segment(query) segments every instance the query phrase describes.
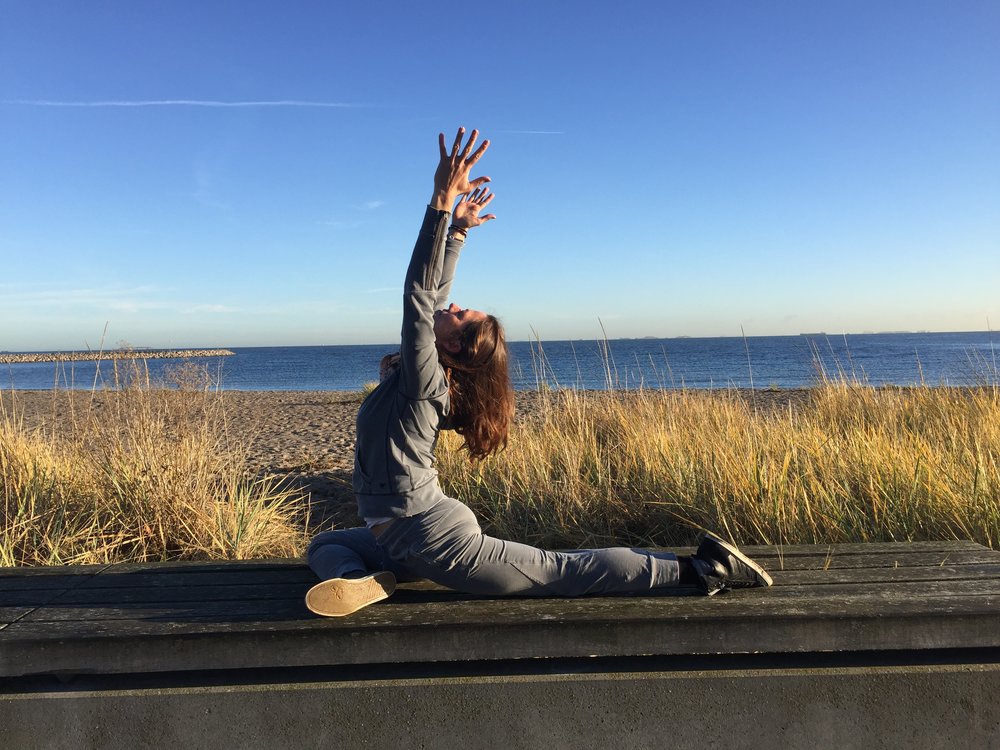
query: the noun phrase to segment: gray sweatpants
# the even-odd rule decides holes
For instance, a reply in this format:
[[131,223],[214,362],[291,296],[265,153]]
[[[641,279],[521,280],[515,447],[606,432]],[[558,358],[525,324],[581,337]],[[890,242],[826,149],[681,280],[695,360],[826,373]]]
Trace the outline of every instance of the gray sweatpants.
[[416,516],[397,519],[377,538],[365,527],[325,532],[315,536],[308,549],[308,564],[321,579],[339,578],[349,574],[390,570],[400,580],[428,579],[458,591],[487,595],[559,596],[633,592],[678,585],[679,569],[675,554],[637,549],[621,548],[552,552],[484,535],[471,509],[455,499],[444,497],[429,510]]

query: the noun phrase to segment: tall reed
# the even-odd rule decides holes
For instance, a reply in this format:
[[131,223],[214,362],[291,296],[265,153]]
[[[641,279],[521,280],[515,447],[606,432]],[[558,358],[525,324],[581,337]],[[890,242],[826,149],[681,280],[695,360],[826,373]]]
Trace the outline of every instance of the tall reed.
[[222,394],[195,370],[182,371],[173,389],[151,383],[142,361],[138,360],[115,372],[113,388],[85,392],[53,391],[53,410],[62,414],[45,429],[27,430],[18,412],[16,391],[9,394],[13,406],[0,413],[0,477],[3,483],[0,511],[0,566],[212,558],[235,559],[296,555],[308,534],[308,502],[276,477],[253,473],[240,440],[228,432]]
[[845,380],[824,380],[797,407],[756,409],[745,393],[647,390],[583,394],[575,391],[539,392],[539,414],[516,425],[505,452],[473,466],[452,438],[443,441],[440,464],[446,491],[474,506],[489,533],[552,547],[686,544],[702,529],[718,530],[743,543],[819,543],[968,538],[996,548],[1000,536],[1000,391],[996,388],[876,388]]

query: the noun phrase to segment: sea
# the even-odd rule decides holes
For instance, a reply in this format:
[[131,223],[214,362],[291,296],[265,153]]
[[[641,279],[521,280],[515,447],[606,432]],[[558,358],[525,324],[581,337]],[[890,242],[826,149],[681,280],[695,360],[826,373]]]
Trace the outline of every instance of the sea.
[[[821,333],[785,336],[641,338],[637,339],[511,342],[511,376],[518,391],[545,388],[605,389],[676,388],[700,389],[739,388],[801,388],[815,385],[823,378],[844,378],[873,385],[938,385],[961,386],[998,383],[998,354],[1000,334],[988,331],[951,333],[884,333],[832,335]],[[232,356],[188,360],[183,366],[205,372],[213,387],[229,390],[301,390],[334,391],[357,390],[378,378],[378,365],[382,356],[395,350],[391,345],[333,345],[327,346],[259,347],[231,348]],[[109,387],[114,384],[114,366],[108,362],[0,364],[0,388],[13,390]],[[152,380],[169,385],[178,381],[179,359],[150,359],[143,362]]]

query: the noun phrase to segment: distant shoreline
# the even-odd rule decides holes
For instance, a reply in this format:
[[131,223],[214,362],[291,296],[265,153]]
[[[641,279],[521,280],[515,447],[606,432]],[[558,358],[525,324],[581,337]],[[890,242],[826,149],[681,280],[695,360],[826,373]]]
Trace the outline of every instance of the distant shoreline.
[[80,361],[100,361],[130,359],[182,359],[204,357],[233,356],[235,352],[225,349],[144,350],[130,350],[112,350],[97,352],[90,351],[80,352],[40,352],[15,354],[11,353],[0,353],[0,364],[11,364]]

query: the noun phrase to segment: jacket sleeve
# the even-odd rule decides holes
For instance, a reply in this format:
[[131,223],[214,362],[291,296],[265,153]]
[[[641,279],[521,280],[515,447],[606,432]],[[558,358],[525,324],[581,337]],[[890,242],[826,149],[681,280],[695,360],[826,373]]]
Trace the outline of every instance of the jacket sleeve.
[[447,298],[462,243],[447,240],[446,235],[451,213],[427,207],[404,281],[403,300],[403,318],[400,355],[400,392],[409,399],[425,399],[440,396],[446,387],[439,364],[433,326],[433,314],[439,303],[439,299]]
[[448,303],[450,292],[458,261],[464,242],[456,238],[447,238],[445,245],[444,263],[435,301],[435,309],[442,309]]

